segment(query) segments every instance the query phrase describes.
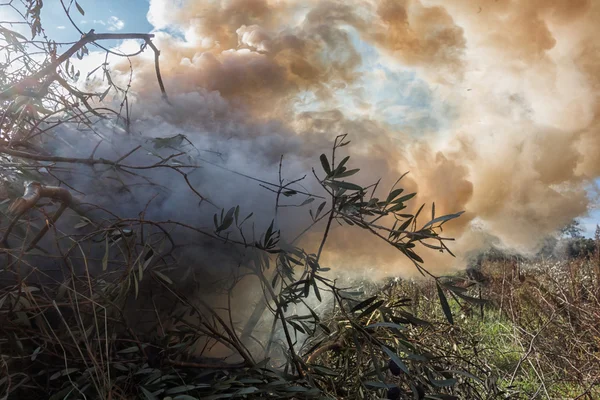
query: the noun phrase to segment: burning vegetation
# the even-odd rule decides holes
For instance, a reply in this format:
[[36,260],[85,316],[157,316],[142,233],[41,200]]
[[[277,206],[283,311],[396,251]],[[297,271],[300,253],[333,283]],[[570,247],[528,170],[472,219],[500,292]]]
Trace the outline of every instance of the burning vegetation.
[[[0,236],[0,397],[7,399],[219,399],[223,398],[364,399],[486,399],[567,396],[591,399],[598,395],[600,280],[599,239],[569,242],[569,257],[548,259],[542,239],[586,211],[590,183],[598,176],[595,88],[581,93],[591,104],[570,103],[566,111],[579,118],[580,124],[551,119],[547,127],[537,120],[565,104],[537,108],[544,80],[553,75],[561,83],[596,79],[589,23],[600,11],[591,2],[535,1],[521,9],[499,1],[473,16],[463,1],[449,1],[446,7],[423,1],[315,2],[235,0],[198,5],[192,1],[165,13],[169,1],[151,0],[149,19],[157,28],[179,27],[186,39],[159,30],[153,34],[83,32],[73,17],[86,12],[79,3],[59,1],[80,37],[73,43],[55,43],[43,29],[41,0],[0,4],[8,20],[0,22]],[[536,69],[541,80],[519,96],[515,94],[499,113],[480,108],[483,94],[454,100],[457,135],[426,132],[421,139],[373,117],[351,118],[340,111],[343,95],[361,110],[362,58],[355,42],[359,39],[444,87],[460,82],[484,91],[469,69],[502,52]],[[514,37],[488,36],[482,58],[472,54],[467,42],[482,24],[499,30],[498,13],[515,22]],[[470,108],[488,124],[502,122],[506,137],[476,136]],[[556,44],[548,26],[576,37],[574,47],[549,54]],[[491,76],[507,71],[507,87],[514,86],[517,66],[498,63]],[[559,55],[578,51],[576,74]],[[515,142],[516,133],[524,126],[535,133]],[[518,38],[531,33],[540,39],[528,45]],[[558,166],[547,162],[557,151],[563,155]],[[473,266],[463,273],[471,254],[478,254]],[[111,40],[125,40],[118,48],[104,45]],[[298,99],[311,95],[313,108]],[[539,153],[533,161],[523,153]]]

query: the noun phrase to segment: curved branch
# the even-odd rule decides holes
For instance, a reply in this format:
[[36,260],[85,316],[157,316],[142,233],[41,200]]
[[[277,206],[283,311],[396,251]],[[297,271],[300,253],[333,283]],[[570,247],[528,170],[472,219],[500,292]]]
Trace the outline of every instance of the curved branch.
[[49,198],[60,201],[60,202],[69,206],[72,201],[72,196],[70,192],[64,188],[51,186],[44,186],[38,182],[29,182],[26,186],[24,195],[13,202],[8,209],[8,212],[13,215],[21,215],[33,207],[42,198]]
[[26,186],[24,195],[16,200],[9,206],[8,211],[9,215],[13,215],[14,217],[4,234],[1,242],[4,247],[8,247],[8,238],[12,229],[16,224],[20,217],[29,210],[34,207],[41,198],[50,198],[61,202],[61,206],[38,233],[27,247],[26,251],[31,250],[42,238],[48,230],[50,225],[55,223],[60,217],[66,208],[72,204],[73,200],[71,193],[65,188],[50,186],[44,186],[38,182],[29,182]]
[[339,351],[342,349],[343,343],[340,341],[337,341],[333,342],[327,343],[313,351],[307,358],[306,363],[309,364],[314,363],[317,358],[322,354],[329,351]]
[[19,95],[28,92],[29,87],[39,83],[41,79],[47,77],[48,81],[44,84],[46,85],[56,79],[56,70],[61,64],[65,62],[87,44],[100,40],[111,40],[140,39],[145,41],[155,54],[155,60],[157,77],[164,100],[168,102],[168,99],[162,78],[160,74],[159,61],[160,52],[150,40],[155,36],[152,34],[128,33],[102,33],[98,34],[92,29],[65,52],[48,65],[32,75],[19,81],[0,93],[0,99],[8,99],[15,95]]

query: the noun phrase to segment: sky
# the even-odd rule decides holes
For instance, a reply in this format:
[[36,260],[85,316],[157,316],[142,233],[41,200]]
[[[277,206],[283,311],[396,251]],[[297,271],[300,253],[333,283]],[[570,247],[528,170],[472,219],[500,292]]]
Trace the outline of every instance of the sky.
[[[594,61],[575,63],[595,53],[587,31],[597,12],[587,1],[580,0],[581,14],[566,0],[533,0],[518,7],[504,0],[480,8],[465,0],[431,0],[377,1],[382,7],[362,13],[342,1],[223,1],[231,8],[214,6],[220,2],[151,0],[101,1],[80,0],[83,16],[72,6],[73,19],[83,31],[110,32],[170,32],[157,38],[167,89],[175,99],[203,99],[201,105],[216,116],[225,102],[230,112],[247,115],[241,125],[267,120],[279,123],[303,138],[328,131],[353,132],[365,149],[356,151],[365,163],[372,163],[371,172],[394,176],[410,168],[415,187],[427,200],[446,199],[436,204],[441,212],[455,212],[466,208],[465,223],[456,233],[462,243],[475,243],[472,233],[483,228],[513,245],[550,232],[569,219],[579,215],[587,236],[593,235],[600,211],[593,208],[593,184],[598,185],[598,157],[593,154],[597,91],[592,88],[593,72],[587,71]],[[79,35],[65,18],[58,0],[47,0],[42,15],[48,34],[58,41],[75,41]],[[147,90],[156,91],[153,62],[133,60],[141,93],[151,97]],[[207,123],[189,116],[168,115],[164,116],[176,129]],[[271,139],[273,122],[261,127],[265,143]],[[302,52],[288,38],[292,35],[304,45]],[[214,121],[213,125],[234,126],[232,121]],[[272,9],[251,8],[264,3]],[[407,9],[395,9],[393,5],[403,3]],[[511,21],[511,29],[506,30],[505,21]],[[396,23],[406,17],[409,24]]]
[[[81,15],[73,2],[70,12],[75,23],[85,32],[94,29],[98,32],[126,32],[149,33],[153,28],[146,18],[149,2],[145,0],[132,0],[122,1],[108,0],[104,1],[78,0],[78,3],[84,11],[85,15]],[[65,15],[59,0],[49,0],[44,3],[42,17],[49,35],[59,41],[71,41],[77,37],[76,31]],[[64,2],[68,5],[68,1]]]
[[[593,238],[597,227],[600,223],[600,211],[596,210],[593,210],[590,215],[581,219],[582,227],[584,230],[583,234],[587,237]],[[596,183],[600,184],[600,182]]]

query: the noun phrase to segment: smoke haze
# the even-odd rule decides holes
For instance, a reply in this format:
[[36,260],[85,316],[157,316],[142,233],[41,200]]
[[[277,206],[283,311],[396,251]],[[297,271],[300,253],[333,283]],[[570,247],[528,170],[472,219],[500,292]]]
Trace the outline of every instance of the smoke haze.
[[[156,28],[155,44],[161,49],[161,69],[172,106],[160,101],[152,56],[133,58],[134,130],[158,137],[184,133],[198,148],[221,152],[224,166],[275,182],[281,154],[285,154],[284,170],[290,180],[308,174],[303,186],[316,192],[310,169],[318,166],[318,155],[328,151],[335,136],[347,133],[354,144],[348,147],[353,167],[361,167],[358,183],[372,183],[382,176],[382,187],[387,188],[404,172],[411,171],[401,185],[418,193],[415,204],[436,202],[437,214],[467,211],[444,234],[458,238],[451,246],[459,261],[422,251],[428,269],[438,272],[462,265],[460,257],[489,244],[492,239],[516,251],[533,251],[544,236],[587,213],[590,206],[589,191],[600,174],[600,45],[594,33],[600,18],[600,2],[589,0],[502,0],[475,2],[468,0],[295,1],[273,0],[182,1],[151,0],[148,19]],[[383,275],[409,275],[415,271],[397,251],[353,228],[335,227],[323,261],[337,267]],[[247,210],[259,209],[265,216],[275,208],[271,192],[248,189],[248,183],[207,166],[197,179],[199,190],[225,207],[240,204]],[[306,208],[279,219],[295,232],[309,221]],[[116,61],[115,68],[127,78],[129,62]],[[304,243],[314,247],[321,235],[318,228]],[[122,49],[137,49],[136,42],[125,42]]]

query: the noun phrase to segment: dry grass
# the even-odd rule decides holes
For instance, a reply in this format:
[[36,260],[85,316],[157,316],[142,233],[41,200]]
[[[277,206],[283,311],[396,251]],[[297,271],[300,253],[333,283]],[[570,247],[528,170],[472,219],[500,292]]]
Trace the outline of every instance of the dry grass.
[[545,396],[553,398],[598,398],[600,394],[598,387],[600,375],[600,279],[598,258],[576,260],[528,262],[524,263],[496,262],[485,265],[485,269],[492,279],[485,291],[485,295],[492,300],[501,317],[511,324],[513,341],[521,350],[522,356],[509,379],[510,384],[518,381],[521,367],[533,372],[531,379],[543,392]]

